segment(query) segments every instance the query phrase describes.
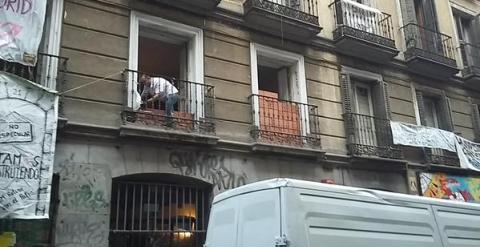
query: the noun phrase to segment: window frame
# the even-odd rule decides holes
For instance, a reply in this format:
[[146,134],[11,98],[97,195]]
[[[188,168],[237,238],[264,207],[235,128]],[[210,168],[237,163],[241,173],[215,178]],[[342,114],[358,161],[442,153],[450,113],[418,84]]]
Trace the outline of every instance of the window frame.
[[[64,0],[52,0],[46,4],[51,4],[51,14],[49,23],[45,22],[44,25],[44,37],[42,37],[43,45],[39,48],[39,52],[43,52],[54,56],[59,57],[60,53],[62,30],[63,22],[64,4]],[[40,79],[39,84],[53,90],[57,90],[57,80],[59,64],[59,59],[53,59],[47,63],[50,65],[41,69]],[[37,61],[37,67],[40,62],[41,61]]]
[[[291,92],[292,100],[304,104],[308,104],[306,81],[306,77],[304,57],[303,55],[290,52],[251,42],[250,45],[251,84],[252,95],[259,95],[258,66],[258,56],[260,55],[284,62],[296,63],[297,76],[296,87],[291,87],[294,89],[299,89],[295,92]],[[255,112],[253,122],[255,126],[260,126],[259,101],[257,97],[253,97],[253,106]],[[306,135],[310,133],[309,121],[305,121],[306,126],[302,126],[301,135]],[[305,116],[299,116],[303,119],[309,120],[308,111]]]
[[[186,80],[200,84],[204,84],[204,45],[203,30],[199,28],[180,23],[132,10],[130,16],[129,56],[128,66],[129,70],[138,71],[138,52],[139,44],[140,26],[145,25],[153,26],[156,29],[188,38],[188,59],[187,64],[188,70]],[[199,114],[195,117],[198,119],[202,118],[205,114],[203,107],[202,89],[199,86],[194,94],[197,99],[196,112]],[[129,83],[127,86],[127,92],[133,92],[136,88],[137,83],[133,78],[129,78],[129,81],[135,82],[133,84]],[[132,97],[127,97],[126,103],[128,107],[133,107],[134,103]]]
[[[438,129],[441,129],[453,132],[455,127],[454,125],[451,107],[450,104],[450,100],[444,91],[440,89],[434,88],[419,85],[413,86],[412,84],[412,93],[414,100],[415,116],[417,120],[417,125],[424,126],[422,118],[423,111],[425,110],[424,105],[423,99],[424,95],[437,101],[435,103],[437,118]],[[418,102],[419,98],[418,93],[421,93],[422,102]]]

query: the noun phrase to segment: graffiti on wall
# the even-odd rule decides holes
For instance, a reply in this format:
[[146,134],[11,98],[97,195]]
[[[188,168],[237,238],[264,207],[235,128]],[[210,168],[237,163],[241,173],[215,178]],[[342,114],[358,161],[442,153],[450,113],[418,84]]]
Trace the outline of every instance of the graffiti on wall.
[[449,175],[442,173],[421,173],[420,176],[421,187],[423,196],[443,199],[447,199],[467,202],[471,202],[480,203],[480,177],[471,177],[455,176]]
[[107,210],[109,206],[109,198],[107,195],[108,185],[106,174],[106,168],[102,166],[98,166],[87,164],[71,164],[72,157],[58,164],[59,168],[58,169],[60,176],[61,189],[60,193],[61,201],[61,206],[72,211],[91,212],[97,212]]
[[226,166],[225,161],[225,156],[211,153],[196,151],[198,152],[188,151],[173,151],[170,155],[169,159],[171,167],[178,169],[182,175],[187,176],[197,177],[212,183],[217,190],[226,190],[245,185],[247,181],[247,175],[243,172],[239,173]]
[[108,246],[108,214],[110,202],[110,198],[109,194],[111,178],[108,167],[104,165],[77,163],[73,162],[74,158],[74,153],[72,156],[57,165],[57,170],[60,176],[60,189],[59,193],[60,199],[59,215],[57,223],[55,246],[61,246],[66,247],[75,246]]
[[69,217],[61,220],[59,229],[58,229],[56,234],[63,235],[57,241],[55,246],[69,247],[78,246],[106,246],[107,244],[108,228],[105,223],[105,222],[93,220],[87,217],[80,216],[76,217]]

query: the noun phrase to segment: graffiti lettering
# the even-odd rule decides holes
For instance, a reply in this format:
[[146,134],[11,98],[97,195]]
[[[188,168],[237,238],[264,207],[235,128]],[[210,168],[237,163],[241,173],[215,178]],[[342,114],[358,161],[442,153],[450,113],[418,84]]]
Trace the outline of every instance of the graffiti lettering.
[[71,246],[105,246],[106,237],[108,234],[103,223],[99,222],[90,222],[80,219],[75,220],[69,219],[62,222],[62,227],[58,228],[59,240],[56,246],[64,246],[62,247]]
[[246,184],[247,178],[246,174],[237,174],[233,171],[225,166],[225,157],[209,153],[199,152],[193,152],[175,151],[170,154],[169,160],[172,167],[178,169],[182,175],[187,176],[199,177],[210,182],[219,190],[226,190],[241,186]]
[[90,210],[95,211],[96,209],[108,207],[109,204],[105,198],[104,192],[99,190],[92,190],[91,185],[81,185],[79,189],[73,191],[63,192],[63,206],[72,209]]

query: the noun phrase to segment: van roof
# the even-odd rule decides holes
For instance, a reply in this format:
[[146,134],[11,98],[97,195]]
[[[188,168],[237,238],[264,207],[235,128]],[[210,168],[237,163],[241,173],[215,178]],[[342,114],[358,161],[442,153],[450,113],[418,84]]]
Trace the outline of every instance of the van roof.
[[480,210],[480,204],[462,202],[442,199],[431,198],[413,195],[373,190],[369,189],[359,188],[340,185],[336,185],[285,178],[276,178],[273,179],[256,182],[232,189],[219,194],[214,199],[213,204],[217,203],[223,200],[243,194],[250,193],[256,191],[265,190],[283,187],[293,187],[298,188],[332,192],[354,195],[360,195],[374,197],[380,200],[389,200],[404,201],[445,206]]

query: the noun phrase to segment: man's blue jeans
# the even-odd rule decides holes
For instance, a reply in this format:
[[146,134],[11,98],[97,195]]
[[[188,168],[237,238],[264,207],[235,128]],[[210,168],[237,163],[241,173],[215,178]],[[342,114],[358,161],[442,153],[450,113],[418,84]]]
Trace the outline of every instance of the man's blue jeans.
[[170,94],[168,95],[167,95],[165,103],[166,107],[166,115],[167,117],[171,117],[174,109],[175,104],[177,103],[178,99],[179,98],[177,94]]

